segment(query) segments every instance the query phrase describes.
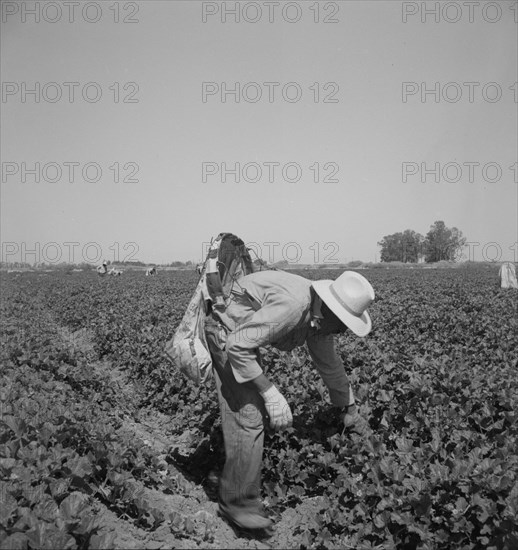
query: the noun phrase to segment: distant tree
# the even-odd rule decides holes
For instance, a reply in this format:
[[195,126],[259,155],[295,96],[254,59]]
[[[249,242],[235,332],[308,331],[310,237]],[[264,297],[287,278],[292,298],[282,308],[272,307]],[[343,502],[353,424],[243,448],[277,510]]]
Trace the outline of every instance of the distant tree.
[[424,237],[413,230],[408,229],[403,232],[400,232],[385,236],[382,240],[377,243],[381,248],[380,259],[383,262],[399,261],[405,263],[410,262],[417,263],[422,253],[422,246],[424,241]]
[[431,227],[425,238],[424,246],[425,256],[425,261],[428,263],[444,260],[451,261],[455,259],[458,252],[464,247],[466,240],[461,231],[455,227],[449,229],[443,221],[436,221]]

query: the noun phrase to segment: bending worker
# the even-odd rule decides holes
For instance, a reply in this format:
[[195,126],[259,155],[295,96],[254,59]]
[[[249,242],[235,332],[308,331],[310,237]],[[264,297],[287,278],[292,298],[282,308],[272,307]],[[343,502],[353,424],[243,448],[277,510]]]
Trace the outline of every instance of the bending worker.
[[360,432],[366,423],[359,415],[343,363],[335,351],[333,335],[350,331],[363,338],[371,331],[371,321],[367,309],[374,299],[374,290],[368,281],[356,272],[346,271],[334,281],[328,280],[312,281],[300,276],[281,271],[267,270],[250,274],[240,279],[234,286],[224,320],[215,312],[206,319],[206,334],[213,362],[222,420],[226,459],[219,486],[219,506],[221,515],[238,527],[253,530],[269,529],[272,521],[265,515],[260,498],[261,469],[265,426],[268,421],[273,430],[281,430],[292,425],[292,413],[285,398],[262,371],[259,352],[259,346],[271,345],[279,350],[288,351],[305,344],[316,367],[328,389],[332,405],[341,408],[344,425]]

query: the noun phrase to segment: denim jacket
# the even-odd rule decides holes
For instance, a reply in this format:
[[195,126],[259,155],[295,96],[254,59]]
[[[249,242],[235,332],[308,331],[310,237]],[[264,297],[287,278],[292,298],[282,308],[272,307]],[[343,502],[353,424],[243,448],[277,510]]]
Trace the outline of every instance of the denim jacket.
[[305,344],[314,363],[329,391],[331,401],[334,405],[342,407],[349,404],[349,384],[343,363],[335,351],[333,335],[322,335],[312,321],[312,306],[314,293],[309,279],[282,271],[266,270],[245,276],[234,284],[229,305],[225,311],[233,326],[227,338],[226,351],[236,379],[239,383],[248,382],[263,373],[257,358],[257,347],[269,345],[283,351],[288,351]]

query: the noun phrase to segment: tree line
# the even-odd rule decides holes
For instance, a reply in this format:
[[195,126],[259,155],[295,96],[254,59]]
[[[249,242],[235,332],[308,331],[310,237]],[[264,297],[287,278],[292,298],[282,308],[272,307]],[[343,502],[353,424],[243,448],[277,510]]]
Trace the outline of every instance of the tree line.
[[448,228],[443,221],[436,221],[425,236],[409,229],[390,235],[385,236],[377,243],[381,248],[380,258],[382,262],[388,262],[395,261],[416,263],[423,261],[429,263],[444,260],[451,261],[456,259],[458,254],[465,245],[466,239],[457,227]]

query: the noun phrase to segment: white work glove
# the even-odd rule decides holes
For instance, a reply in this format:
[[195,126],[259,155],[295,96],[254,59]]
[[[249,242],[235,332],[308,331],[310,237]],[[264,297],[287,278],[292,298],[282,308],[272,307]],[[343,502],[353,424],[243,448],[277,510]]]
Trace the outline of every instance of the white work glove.
[[364,418],[359,414],[358,410],[358,406],[354,403],[347,407],[345,407],[342,413],[342,419],[344,428],[349,429],[353,432],[360,435],[366,435],[368,431],[368,424]]
[[353,404],[347,407],[344,407],[342,414],[343,414],[342,418],[343,422],[345,428],[349,428],[353,426],[359,422],[360,416],[358,412],[358,408],[356,404]]
[[283,396],[274,385],[267,390],[260,393],[264,400],[266,410],[270,419],[270,426],[276,431],[282,430],[292,425],[292,412],[284,396]]

